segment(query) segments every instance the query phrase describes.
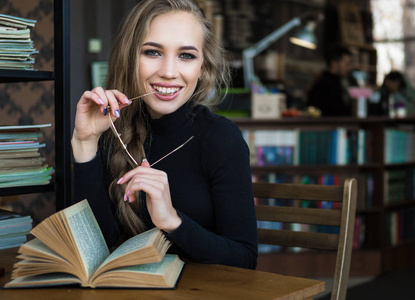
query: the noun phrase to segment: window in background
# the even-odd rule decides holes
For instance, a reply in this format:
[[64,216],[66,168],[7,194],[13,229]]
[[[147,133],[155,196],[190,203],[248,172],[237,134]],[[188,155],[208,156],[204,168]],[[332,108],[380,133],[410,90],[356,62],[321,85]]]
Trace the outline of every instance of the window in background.
[[[377,70],[378,74],[377,79],[378,84],[381,85],[385,74],[392,70],[404,71],[404,62],[405,58],[404,49],[404,41],[403,26],[402,26],[404,6],[399,4],[408,0],[371,0],[371,8],[373,16],[373,32],[374,44],[377,50],[378,61]],[[390,2],[395,2],[394,4]]]
[[377,65],[378,74],[377,78],[378,84],[381,84],[385,75],[392,70],[397,70],[405,73],[410,84],[415,87],[415,35],[414,31],[415,27],[415,0],[371,0],[371,8],[373,15],[373,32],[374,44],[377,50],[378,60],[378,67]]

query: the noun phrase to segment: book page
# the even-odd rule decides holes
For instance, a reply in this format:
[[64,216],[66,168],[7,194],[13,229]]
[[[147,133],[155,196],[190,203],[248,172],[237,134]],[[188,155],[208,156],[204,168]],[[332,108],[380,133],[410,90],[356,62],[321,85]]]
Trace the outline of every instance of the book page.
[[[157,227],[152,229],[142,233],[131,238],[126,241],[116,249],[111,254],[101,265],[95,272],[91,279],[93,281],[95,277],[108,270],[118,267],[126,266],[159,261],[165,253],[158,257],[157,251],[154,247],[161,238],[164,242],[165,238]],[[142,252],[149,248],[153,248],[154,249],[143,253]]]
[[154,228],[150,230],[135,236],[131,238],[126,241],[116,249],[114,251],[104,262],[102,265],[106,264],[106,263],[133,251],[136,251],[147,246],[152,245],[154,240],[157,236],[159,230],[158,228]]
[[184,262],[176,255],[170,254],[166,254],[163,259],[159,262],[131,266],[127,266],[114,269],[102,274],[95,280],[92,281],[91,287],[139,287],[168,288],[174,287],[181,272],[184,265]]
[[[54,251],[48,247],[37,238],[36,238],[27,242],[19,249],[19,253],[21,253],[34,256],[35,255],[34,253],[38,252],[46,254],[48,256],[52,256],[59,259],[63,260],[63,258],[58,254]],[[31,250],[35,252],[27,252]],[[44,257],[44,254],[40,256]]]
[[126,271],[143,273],[152,274],[164,274],[166,270],[176,258],[177,256],[178,255],[170,254],[166,254],[162,261],[153,263],[149,263],[145,264],[130,266],[123,267],[112,270],[113,271]]
[[22,277],[17,278],[5,284],[4,288],[9,288],[30,287],[39,287],[54,286],[58,286],[72,284],[79,284],[80,282],[78,278],[72,275],[63,273],[55,273],[51,274],[47,274],[34,276]]
[[109,255],[109,251],[101,231],[87,200],[84,200],[76,204],[63,210],[70,228],[84,266],[88,279],[91,275],[104,260]]

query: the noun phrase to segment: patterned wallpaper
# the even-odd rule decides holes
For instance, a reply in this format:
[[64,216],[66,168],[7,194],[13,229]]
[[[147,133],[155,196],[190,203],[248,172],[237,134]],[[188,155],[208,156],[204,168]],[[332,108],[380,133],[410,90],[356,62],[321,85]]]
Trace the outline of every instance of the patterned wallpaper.
[[[24,125],[31,124],[52,123],[52,127],[43,130],[46,147],[41,149],[41,153],[45,157],[49,165],[54,166],[54,87],[53,82],[31,82],[27,83],[0,84],[0,125]],[[35,57],[35,69],[47,71],[52,71],[54,66],[53,37],[53,0],[0,0],[0,13],[38,20],[31,32],[31,37],[34,42],[35,48],[40,52]],[[7,209],[11,209],[17,212],[31,215],[35,225],[55,211],[55,197],[54,193],[45,193],[43,194],[35,194],[5,197],[0,197],[0,206]]]

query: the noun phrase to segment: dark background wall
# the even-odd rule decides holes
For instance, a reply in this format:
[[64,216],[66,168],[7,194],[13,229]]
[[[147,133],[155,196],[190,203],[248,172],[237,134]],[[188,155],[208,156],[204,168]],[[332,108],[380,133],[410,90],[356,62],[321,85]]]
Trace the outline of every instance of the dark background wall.
[[[112,43],[118,29],[119,25],[126,14],[138,1],[133,0],[70,0],[70,43],[71,53],[70,57],[71,63],[71,98],[72,108],[71,112],[72,120],[74,120],[76,104],[83,92],[92,89],[91,76],[91,63],[95,61],[107,61]],[[92,38],[98,38],[102,40],[102,53],[88,53],[88,40]]]

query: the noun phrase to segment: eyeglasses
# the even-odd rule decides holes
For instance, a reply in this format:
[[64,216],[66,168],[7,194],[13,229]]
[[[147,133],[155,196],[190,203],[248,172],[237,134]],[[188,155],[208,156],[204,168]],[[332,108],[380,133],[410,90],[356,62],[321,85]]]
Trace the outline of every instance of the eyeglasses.
[[[133,168],[140,166],[127,149],[127,145],[125,144],[121,138],[121,134],[119,134],[111,117],[110,111],[111,111],[109,106],[107,107],[108,111],[108,116],[110,124],[110,127],[112,131],[117,138],[121,145],[128,162],[131,166]],[[156,164],[167,157],[181,148],[186,144],[192,139],[195,137],[193,136],[192,136],[182,144],[155,162],[150,165],[150,167],[154,166]],[[153,92],[129,99],[129,101],[135,100],[143,97],[148,95],[156,93],[157,92]]]

